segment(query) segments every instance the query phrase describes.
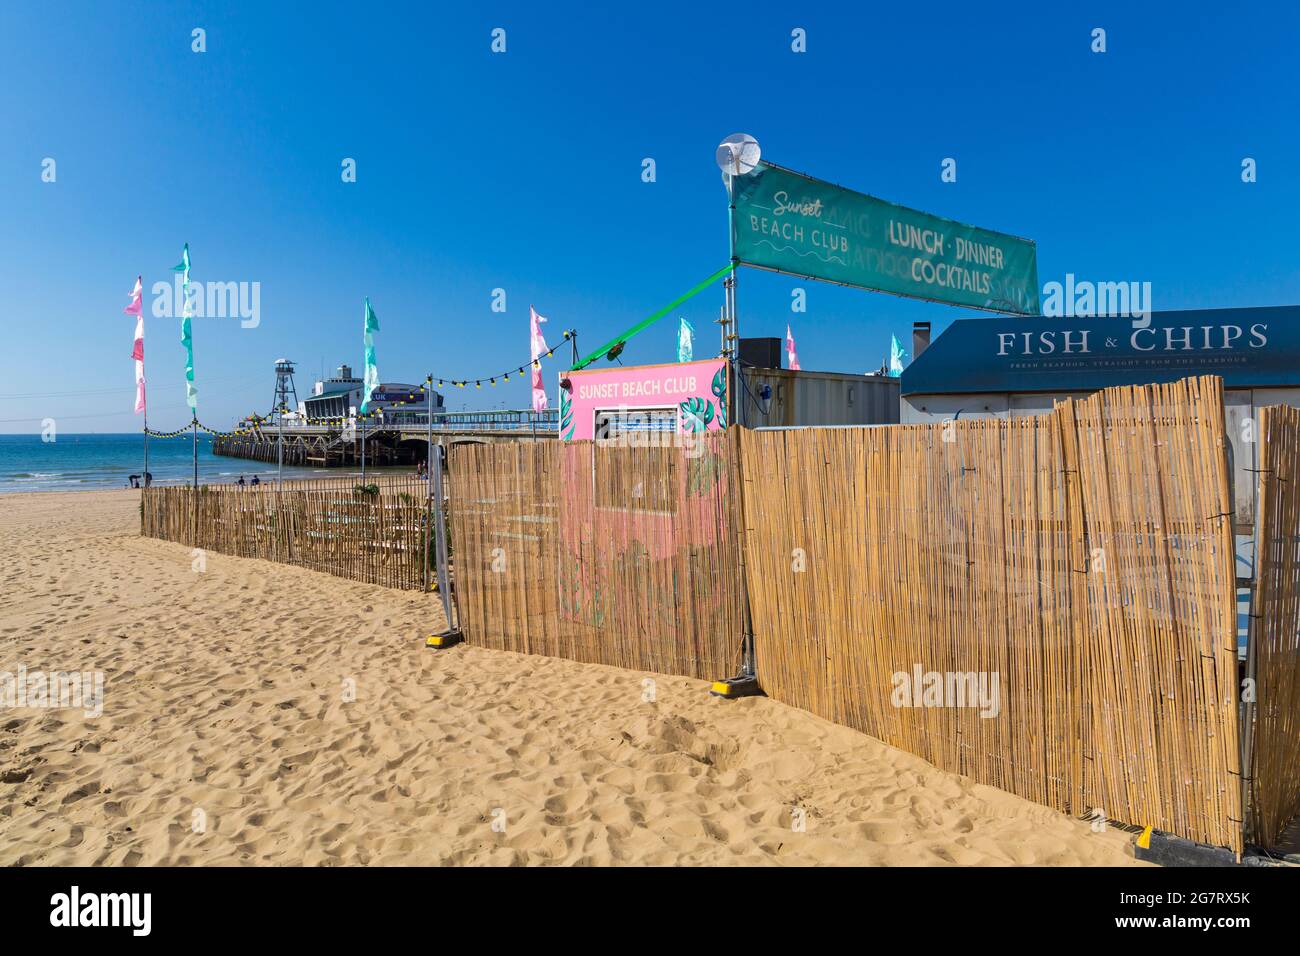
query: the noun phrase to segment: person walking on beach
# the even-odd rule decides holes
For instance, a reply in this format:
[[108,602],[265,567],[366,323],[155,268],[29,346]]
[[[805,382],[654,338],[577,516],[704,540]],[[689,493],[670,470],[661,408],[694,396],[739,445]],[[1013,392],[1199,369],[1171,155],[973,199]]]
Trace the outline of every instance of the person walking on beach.
[[254,474],[251,480],[251,485],[256,486],[260,484],[260,480],[258,476]]
[[246,485],[245,480],[243,475],[241,473],[236,484],[241,487]]

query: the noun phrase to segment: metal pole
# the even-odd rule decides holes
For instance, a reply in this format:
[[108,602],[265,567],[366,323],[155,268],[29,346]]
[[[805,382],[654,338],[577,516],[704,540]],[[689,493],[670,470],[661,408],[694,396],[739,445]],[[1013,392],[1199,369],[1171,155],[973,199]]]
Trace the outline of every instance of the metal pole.
[[366,466],[366,452],[365,429],[365,414],[361,415],[361,454],[360,458],[361,472],[361,480],[364,485]]
[[[745,414],[745,383],[743,377],[744,372],[739,359],[739,329],[736,302],[736,285],[739,262],[736,253],[736,219],[735,180],[740,175],[739,160],[739,150],[733,149],[733,174],[728,180],[728,230],[730,261],[732,268],[724,283],[726,305],[730,324],[730,339],[735,343],[730,354],[737,394],[731,404],[735,409],[737,425],[743,425]],[[744,557],[742,552],[739,573],[739,585],[742,597],[742,632],[743,654],[741,669],[742,677],[756,678],[756,666],[749,598],[744,570]],[[735,445],[730,453],[735,456]]]
[[430,471],[433,476],[433,495],[432,506],[434,510],[437,570],[439,590],[443,605],[446,624],[446,634],[455,631],[448,573],[448,557],[443,499],[443,447],[439,444],[436,459],[430,462]]
[[431,373],[426,379],[427,419],[426,426],[426,473],[427,497],[432,498],[433,494],[433,480],[432,476],[433,454],[432,431],[433,397],[432,378]]
[[[1259,494],[1254,494],[1254,521],[1252,531],[1253,544],[1251,567],[1249,609],[1247,620],[1247,649],[1244,676],[1252,694],[1248,701],[1242,693],[1239,714],[1240,731],[1241,823],[1243,847],[1255,823],[1251,808],[1254,786],[1253,768],[1257,685],[1257,647],[1258,633],[1257,622],[1260,611],[1259,594],[1261,583],[1259,572],[1262,519],[1259,507]],[[1232,460],[1229,456],[1228,475],[1233,476]],[[1273,475],[1260,475],[1265,480],[1277,480]],[[1252,455],[1258,464],[1258,455],[1252,445]],[[1234,491],[1229,500],[1235,500],[1235,487]]]
[[[142,483],[142,488],[147,488],[149,484],[148,451],[148,444],[149,434],[147,418],[147,399],[142,410],[143,418],[143,431],[144,435],[143,439],[144,473],[141,477]],[[141,376],[144,377],[144,361],[142,352],[141,365]],[[141,325],[143,322],[143,317],[141,316]]]
[[[285,542],[285,548],[291,548],[291,539],[284,524],[282,502],[282,473],[283,451],[283,403],[281,400],[278,430],[278,452],[277,475],[275,507],[275,526],[276,530],[275,547],[276,559],[280,560],[281,543],[282,537]],[[293,558],[290,552],[289,559]]]
[[192,418],[193,481],[193,491],[192,495],[193,501],[192,511],[193,519],[192,547],[196,548],[200,547],[198,535],[199,527],[198,521],[199,501],[197,492],[198,486],[197,420],[196,412]]
[[728,222],[729,260],[733,269],[724,281],[724,302],[729,322],[729,333],[726,337],[734,343],[729,351],[733,366],[733,373],[737,382],[736,424],[744,425],[745,399],[743,373],[739,360],[739,329],[736,305],[736,286],[739,262],[736,253],[736,215],[735,182],[740,173],[739,162],[739,151],[733,149],[733,174],[728,177]]
[[277,484],[282,484],[283,450],[283,420],[285,407],[282,401],[279,409],[278,432],[277,482]]

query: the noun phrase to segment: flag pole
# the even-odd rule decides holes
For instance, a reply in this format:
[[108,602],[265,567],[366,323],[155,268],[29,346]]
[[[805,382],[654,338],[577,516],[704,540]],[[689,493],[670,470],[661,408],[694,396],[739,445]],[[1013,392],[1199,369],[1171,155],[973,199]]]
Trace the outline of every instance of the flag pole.
[[193,462],[193,486],[197,491],[198,483],[198,461],[197,438],[198,424],[196,414],[192,419],[192,440]]
[[[730,272],[724,283],[724,288],[730,338],[735,343],[730,352],[734,381],[737,386],[738,400],[732,403],[736,425],[744,427],[746,415],[745,394],[748,390],[740,357],[739,323],[736,298],[739,261],[736,250],[737,231],[736,208],[736,180],[740,174],[739,150],[733,148],[734,175],[728,177],[728,229]],[[742,554],[738,573],[742,610],[742,652],[741,677],[756,681],[754,641],[749,597]]]
[[[142,409],[144,437],[143,444],[144,472],[141,477],[142,483],[142,488],[146,488],[150,485],[149,468],[149,432],[147,418],[147,390],[144,405]],[[144,374],[144,361],[142,350],[141,367],[141,373],[147,384],[147,378]],[[141,316],[141,326],[143,326],[143,320]]]
[[[732,149],[734,173],[727,178],[728,202],[728,229],[730,272],[724,281],[724,299],[730,328],[728,338],[734,342],[729,351],[739,392],[744,388],[743,373],[739,359],[739,325],[736,304],[736,290],[739,262],[736,252],[736,180],[740,174],[739,151]],[[736,424],[743,425],[745,416],[745,403],[743,391],[736,405]]]
[[[144,434],[143,446],[144,458],[142,481],[142,488],[147,488],[149,484],[149,469],[148,440],[149,436],[147,419],[147,383],[146,386],[146,394],[142,409]],[[147,382],[147,376],[145,372],[145,361],[142,347],[141,354],[141,377]],[[141,304],[141,313],[139,319],[142,330],[143,328],[143,308]],[[137,280],[142,282],[142,278]]]
[[279,408],[277,446],[277,485],[282,484],[283,450],[283,418],[285,411],[283,400]]
[[426,473],[427,495],[432,500],[433,494],[432,464],[433,460],[432,426],[433,400],[432,376],[431,372],[426,379],[427,418],[426,437],[427,444],[426,457]]

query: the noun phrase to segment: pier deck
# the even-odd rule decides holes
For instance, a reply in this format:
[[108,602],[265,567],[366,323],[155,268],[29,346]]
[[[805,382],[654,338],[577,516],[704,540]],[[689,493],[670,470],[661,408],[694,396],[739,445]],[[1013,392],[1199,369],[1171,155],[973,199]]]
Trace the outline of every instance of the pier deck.
[[477,412],[434,412],[430,430],[427,413],[402,409],[387,420],[349,429],[345,421],[276,424],[272,421],[236,434],[215,437],[212,451],[218,455],[270,462],[277,462],[282,439],[285,465],[314,465],[320,467],[343,467],[359,464],[363,439],[368,463],[376,465],[413,465],[426,459],[425,445],[431,430],[435,443],[449,446],[464,443],[552,440],[558,437],[558,411],[500,410]]

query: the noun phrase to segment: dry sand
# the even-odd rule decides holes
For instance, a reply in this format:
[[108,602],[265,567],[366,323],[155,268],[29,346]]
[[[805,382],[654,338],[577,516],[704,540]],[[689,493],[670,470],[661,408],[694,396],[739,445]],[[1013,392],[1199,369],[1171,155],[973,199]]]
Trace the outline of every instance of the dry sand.
[[[933,767],[878,741],[769,700],[719,701],[698,681],[465,647],[435,653],[421,641],[437,622],[437,603],[426,596],[369,587],[272,563],[209,554],[204,572],[193,572],[188,547],[138,538],[137,492],[0,495],[0,670],[102,670],[106,679],[103,715],[89,718],[79,709],[0,709],[0,864],[1132,864],[1131,835],[1093,832],[1087,824]],[[794,807],[806,813],[803,833],[791,828]],[[655,700],[647,703],[643,681],[653,677]]]

